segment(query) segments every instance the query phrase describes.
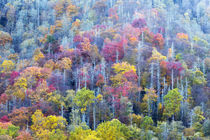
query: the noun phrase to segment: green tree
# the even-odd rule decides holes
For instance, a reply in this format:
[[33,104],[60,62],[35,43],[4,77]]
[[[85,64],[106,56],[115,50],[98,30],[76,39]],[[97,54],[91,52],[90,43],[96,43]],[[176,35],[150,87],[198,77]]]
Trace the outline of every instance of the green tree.
[[111,120],[113,121],[109,121],[99,124],[99,125],[96,130],[97,132],[97,136],[103,140],[125,140],[130,138],[131,137],[131,133],[129,129],[126,125],[121,123],[119,120],[115,119]]
[[182,135],[183,133],[184,127],[181,121],[173,121],[169,124],[168,128],[167,139],[174,140],[181,140],[182,139]]
[[50,136],[49,139],[52,140],[67,140],[67,136],[63,133],[65,132],[59,129],[54,130],[52,131]]
[[0,135],[7,135],[12,137],[13,138],[17,137],[18,136],[18,132],[20,128],[21,127],[18,127],[14,125],[9,125],[8,128],[4,129],[6,128],[1,128],[0,126]]
[[142,129],[147,130],[152,129],[153,125],[153,121],[151,117],[147,116],[146,115],[143,119],[141,126]]
[[81,108],[81,112],[82,112],[86,111],[87,107],[88,106],[92,103],[94,102],[94,97],[95,99],[94,93],[95,92],[85,88],[83,88],[77,92],[75,97],[74,100],[75,104],[79,107]]
[[76,105],[81,109],[81,112],[83,116],[82,117],[82,122],[85,122],[85,111],[86,111],[88,106],[89,106],[93,103],[94,103],[95,96],[94,95],[94,91],[88,90],[90,89],[83,88],[77,92],[75,98],[73,100]]
[[205,119],[204,115],[203,117],[203,112],[200,106],[196,106],[194,109],[194,114],[196,115],[193,115],[193,127],[196,132],[201,132],[202,134],[202,126],[203,122]]
[[75,130],[70,133],[70,137],[69,140],[102,140],[96,136],[96,132],[91,130],[92,129],[84,129],[80,126],[78,127],[76,127]]
[[204,121],[203,127],[203,131],[205,136],[210,136],[210,120],[208,119]]
[[174,115],[180,111],[181,102],[183,98],[182,94],[181,96],[178,90],[178,88],[175,89],[171,90],[170,90],[167,95],[164,96],[164,104],[165,108],[164,112],[164,116],[171,117],[173,115]]

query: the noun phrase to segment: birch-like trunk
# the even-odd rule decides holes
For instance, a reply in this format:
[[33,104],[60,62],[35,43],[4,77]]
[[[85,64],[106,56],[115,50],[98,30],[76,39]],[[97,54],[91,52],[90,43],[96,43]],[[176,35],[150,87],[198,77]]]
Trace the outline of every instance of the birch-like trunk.
[[151,66],[151,78],[150,87],[152,90],[153,86],[153,82],[154,70],[154,65],[152,61]]

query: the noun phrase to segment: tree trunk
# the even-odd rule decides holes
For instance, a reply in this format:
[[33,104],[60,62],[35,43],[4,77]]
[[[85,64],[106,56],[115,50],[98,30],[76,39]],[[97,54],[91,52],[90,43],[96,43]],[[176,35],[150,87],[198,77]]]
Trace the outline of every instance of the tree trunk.
[[112,96],[112,106],[113,118],[115,118],[115,107],[114,100],[114,96]]
[[95,103],[93,103],[93,128],[95,131],[96,127],[96,114]]
[[152,65],[154,65],[152,61],[151,66],[151,80],[150,87],[152,90],[153,86],[153,80],[154,70],[154,66]]
[[86,123],[86,119],[85,121],[86,116],[85,112],[83,113],[82,114],[82,122]]

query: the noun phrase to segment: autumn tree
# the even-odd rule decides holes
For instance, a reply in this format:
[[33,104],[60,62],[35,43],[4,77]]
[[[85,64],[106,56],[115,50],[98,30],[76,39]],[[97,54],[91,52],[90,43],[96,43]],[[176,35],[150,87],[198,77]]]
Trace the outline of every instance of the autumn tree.
[[2,31],[0,31],[0,46],[3,46],[7,44],[7,43],[11,43],[12,42],[12,38],[9,34],[9,33]]
[[20,126],[22,128],[27,126],[25,125],[28,125],[30,118],[31,114],[28,108],[23,107],[19,109],[15,109],[12,111],[13,112],[9,114],[9,117],[12,123],[17,126]]
[[106,41],[102,51],[104,57],[107,62],[117,62],[123,58],[124,56],[124,52],[123,45],[124,47],[127,43],[128,42],[124,39],[119,40],[121,41],[112,41],[112,42],[108,40]]
[[33,140],[34,139],[29,132],[25,131],[21,131],[20,130],[19,135],[20,136],[16,137],[16,140]]
[[136,80],[135,79],[135,77],[133,77],[134,79],[131,78],[131,79],[128,78],[129,73],[134,73],[132,74],[136,75],[136,69],[134,65],[131,65],[126,62],[121,62],[123,63],[117,63],[113,64],[112,69],[113,67],[113,71],[117,74],[111,78],[112,83],[113,81],[113,86],[116,86],[121,85],[125,82],[129,80]]
[[46,95],[48,92],[48,86],[46,80],[46,79],[50,77],[51,73],[51,70],[46,68],[34,67],[29,67],[25,69],[25,70],[21,72],[19,77],[15,79],[14,85],[13,85],[7,89],[6,93],[8,94],[12,94],[21,99],[24,99],[27,94],[26,93],[26,89],[28,93],[30,98],[34,100],[32,101],[35,102],[39,100],[41,98],[45,99]]
[[166,56],[165,56],[158,52],[156,48],[153,48],[152,55],[149,60],[151,63],[151,61],[156,62],[160,62],[164,60],[166,60]]
[[97,137],[96,134],[97,134],[96,132],[91,130],[92,129],[84,129],[80,126],[76,128],[75,129],[75,130],[71,132],[70,133],[70,139],[68,140],[76,140],[74,139],[81,140],[90,140],[88,139],[95,140],[99,140],[101,139]]
[[163,49],[164,45],[164,39],[162,35],[158,33],[154,36],[154,37],[152,42],[154,47],[160,47],[158,48]]
[[1,67],[2,71],[1,69],[1,72],[6,72],[7,73],[11,71],[15,68],[15,65],[13,61],[11,60],[4,60],[0,67]]
[[52,135],[56,135],[56,131],[60,132],[64,136],[63,131],[65,128],[67,123],[65,119],[63,117],[59,116],[54,116],[52,115],[45,117],[41,111],[42,110],[36,110],[36,112],[31,117],[33,125],[31,126],[31,130],[35,133],[38,138],[46,140],[50,139],[51,134]]
[[7,124],[3,123],[0,122],[0,135],[7,135],[12,137],[13,138],[17,137],[18,136],[18,132],[20,128],[19,127],[14,125],[10,123],[5,123]]

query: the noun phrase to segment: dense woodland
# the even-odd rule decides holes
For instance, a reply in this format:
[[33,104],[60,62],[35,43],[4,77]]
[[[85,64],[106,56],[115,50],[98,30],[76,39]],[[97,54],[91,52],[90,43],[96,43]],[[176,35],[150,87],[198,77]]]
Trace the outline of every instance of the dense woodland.
[[0,140],[126,140],[210,140],[210,0],[205,0],[0,0]]

